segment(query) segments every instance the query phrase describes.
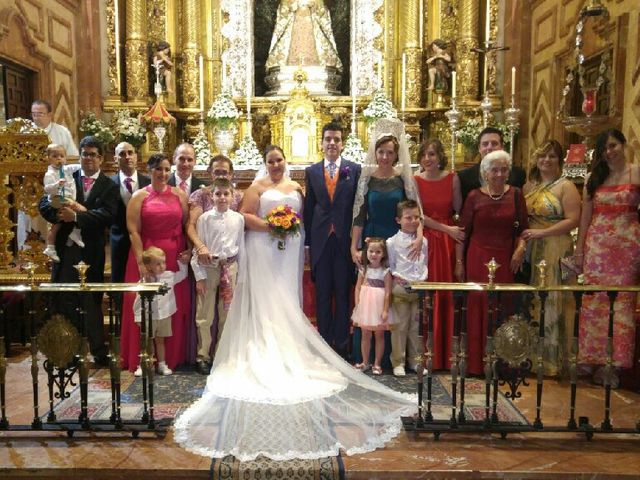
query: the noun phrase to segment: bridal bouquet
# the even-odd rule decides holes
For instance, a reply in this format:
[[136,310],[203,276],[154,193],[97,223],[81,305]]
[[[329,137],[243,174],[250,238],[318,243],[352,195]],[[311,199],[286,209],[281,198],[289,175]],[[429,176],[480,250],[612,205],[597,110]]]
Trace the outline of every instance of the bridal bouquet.
[[288,205],[279,205],[270,211],[266,218],[270,231],[271,235],[278,239],[278,250],[285,250],[285,245],[286,237],[299,234],[301,226],[301,215]]

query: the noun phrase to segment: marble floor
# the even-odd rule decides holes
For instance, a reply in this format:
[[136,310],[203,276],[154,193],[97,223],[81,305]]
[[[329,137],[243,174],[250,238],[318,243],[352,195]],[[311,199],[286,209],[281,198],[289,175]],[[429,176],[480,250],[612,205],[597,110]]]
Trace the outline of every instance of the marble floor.
[[[511,434],[504,440],[497,434],[443,433],[437,442],[432,435],[402,432],[386,448],[366,454],[344,457],[346,479],[555,479],[563,478],[596,479],[640,478],[640,434],[624,434],[596,435],[592,441],[587,441],[582,433],[541,433]],[[127,479],[209,479],[210,459],[188,453],[173,443],[171,431],[163,438],[143,435],[136,439],[121,433],[80,433],[71,439],[61,432],[0,432],[0,479]],[[12,424],[29,423],[33,417],[29,359],[24,349],[8,359],[7,378],[7,413]],[[566,424],[569,393],[567,384],[549,380],[545,382],[542,420],[546,426]],[[640,418],[640,394],[617,389],[612,396],[612,420],[615,427],[634,427]],[[588,416],[591,423],[599,425],[603,417],[603,389],[581,383],[578,404],[578,415]],[[517,407],[530,420],[535,417],[535,387],[523,388],[523,398],[516,400]],[[46,388],[41,388],[41,414],[47,406]],[[42,386],[47,385],[42,374]]]

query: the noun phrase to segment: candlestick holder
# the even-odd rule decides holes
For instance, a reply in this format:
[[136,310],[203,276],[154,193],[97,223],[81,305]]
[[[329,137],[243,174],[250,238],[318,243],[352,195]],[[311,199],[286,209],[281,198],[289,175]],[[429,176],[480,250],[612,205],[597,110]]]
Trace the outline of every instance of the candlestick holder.
[[455,170],[455,162],[456,144],[457,140],[456,137],[461,115],[461,112],[457,109],[456,102],[456,98],[452,96],[451,101],[451,109],[445,112],[451,131],[451,171],[454,172]]
[[547,273],[548,265],[546,261],[545,260],[541,260],[537,265],[537,267],[539,271],[539,282],[538,287],[541,288],[545,288],[547,285],[547,278],[548,274]]
[[520,110],[516,107],[515,102],[515,94],[511,94],[511,104],[509,108],[505,109],[504,113],[505,115],[505,122],[509,131],[510,137],[510,141],[509,152],[512,158],[513,154],[515,139],[515,134],[519,128],[519,120]]

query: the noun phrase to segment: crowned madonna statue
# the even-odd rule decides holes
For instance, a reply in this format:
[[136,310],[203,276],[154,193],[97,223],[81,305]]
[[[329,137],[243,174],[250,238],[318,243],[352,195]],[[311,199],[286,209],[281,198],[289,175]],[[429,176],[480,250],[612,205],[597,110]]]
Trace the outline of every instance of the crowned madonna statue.
[[288,95],[295,86],[294,72],[301,67],[307,75],[306,89],[313,95],[335,95],[340,93],[338,89],[342,75],[342,63],[339,57],[332,29],[330,13],[323,0],[282,0],[279,6],[268,57],[266,63],[266,83],[269,88],[268,95]]

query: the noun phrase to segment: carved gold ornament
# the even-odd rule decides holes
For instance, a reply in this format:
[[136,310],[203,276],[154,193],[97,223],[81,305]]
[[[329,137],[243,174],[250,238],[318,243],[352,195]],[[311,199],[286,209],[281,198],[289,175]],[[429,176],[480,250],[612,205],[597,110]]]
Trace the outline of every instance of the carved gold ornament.
[[497,356],[506,362],[512,367],[517,368],[528,358],[534,358],[538,342],[538,338],[536,329],[530,325],[519,315],[513,315],[497,329],[494,336],[495,350]]
[[75,327],[67,318],[60,314],[56,314],[51,317],[40,330],[38,337],[39,350],[46,355],[49,360],[56,366],[62,368],[70,364],[76,355],[80,353],[81,338],[79,332]]

